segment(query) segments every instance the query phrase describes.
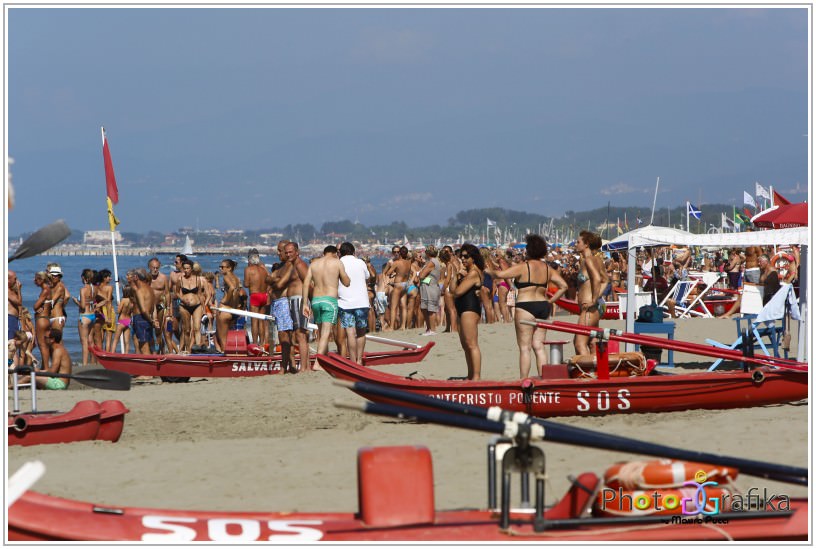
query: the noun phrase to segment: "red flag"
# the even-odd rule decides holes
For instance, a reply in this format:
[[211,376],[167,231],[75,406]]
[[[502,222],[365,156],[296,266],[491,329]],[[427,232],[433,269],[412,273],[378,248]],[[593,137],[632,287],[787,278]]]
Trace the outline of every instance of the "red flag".
[[747,215],[749,219],[755,215],[755,214],[748,209],[749,208],[744,208],[743,212],[744,210],[745,215]]
[[118,191],[111,157],[106,137],[103,129],[103,155],[107,192],[107,196],[113,204],[118,204]]
[[791,204],[791,202],[785,198],[775,190],[773,190],[773,204],[776,205],[786,205]]

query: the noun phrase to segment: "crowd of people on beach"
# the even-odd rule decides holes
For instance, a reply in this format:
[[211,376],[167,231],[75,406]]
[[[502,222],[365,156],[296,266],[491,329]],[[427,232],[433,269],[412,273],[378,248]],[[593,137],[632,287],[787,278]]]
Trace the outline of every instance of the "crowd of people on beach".
[[[256,249],[249,250],[246,267],[238,274],[236,261],[228,257],[219,262],[219,273],[203,272],[199,264],[179,253],[168,276],[160,271],[162,262],[154,256],[145,267],[127,271],[120,301],[116,303],[110,270],[82,270],[79,296],[69,295],[59,263],[50,263],[32,279],[39,293],[31,312],[22,306],[22,286],[13,270],[8,273],[8,334],[11,360],[16,364],[32,364],[53,373],[71,374],[72,362],[61,341],[67,322],[66,306],[72,302],[79,307],[77,324],[84,366],[97,363],[90,346],[110,352],[153,354],[225,352],[230,330],[243,330],[255,353],[281,353],[281,367],[288,373],[312,370],[309,342],[315,339],[318,353],[326,353],[333,341],[339,353],[361,364],[368,332],[422,329],[421,336],[432,336],[440,332],[458,332],[467,367],[467,379],[480,379],[482,374],[478,324],[514,323],[519,351],[519,377],[528,377],[534,359],[539,373],[547,363],[546,330],[537,329],[528,322],[551,317],[562,298],[575,303],[579,325],[598,326],[609,302],[626,292],[628,275],[627,252],[602,252],[599,234],[583,230],[573,244],[550,247],[541,235],[527,234],[524,245],[505,249],[468,244],[410,250],[405,246],[393,245],[390,258],[378,273],[368,256],[359,257],[352,242],[326,246],[322,256],[308,262],[301,257],[298,243],[282,239],[277,246],[278,262],[267,267]],[[742,249],[707,251],[673,246],[638,250],[634,280],[638,289],[654,293],[657,302],[662,302],[675,282],[689,279],[691,271],[718,272],[718,285],[738,293],[744,284],[763,285],[766,302],[781,283],[797,282],[800,252],[796,246],[784,252],[753,246]],[[67,389],[69,379],[38,376],[37,385],[51,389]],[[594,351],[589,336],[575,335],[575,355],[589,355]],[[740,297],[720,316],[727,318],[740,313]],[[159,382],[158,378],[145,377],[135,381]],[[678,303],[668,300],[670,314]]]

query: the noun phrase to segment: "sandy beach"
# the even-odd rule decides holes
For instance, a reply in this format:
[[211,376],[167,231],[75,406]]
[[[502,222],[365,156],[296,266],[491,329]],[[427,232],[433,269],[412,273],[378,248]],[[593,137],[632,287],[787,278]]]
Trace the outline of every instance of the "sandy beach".
[[[356,511],[356,453],[360,447],[376,445],[426,445],[434,458],[435,494],[437,508],[485,507],[487,500],[486,445],[491,435],[457,429],[370,416],[333,406],[333,400],[360,401],[360,397],[334,384],[325,372],[303,374],[231,379],[194,379],[190,383],[134,386],[130,392],[101,391],[72,382],[68,392],[38,392],[39,409],[67,411],[79,399],[121,399],[130,410],[120,442],[89,442],[9,448],[7,465],[10,474],[28,460],[43,460],[48,472],[35,486],[36,491],[105,505],[192,509],[274,511]],[[809,405],[798,403],[745,409],[559,418],[559,422],[686,448],[806,467],[809,463]],[[567,475],[590,471],[601,473],[615,461],[638,457],[630,454],[548,443],[543,445],[548,465],[547,504],[551,503],[568,487]],[[513,379],[517,374],[517,348],[512,324],[479,325],[484,378]],[[413,372],[432,379],[464,375],[466,369],[457,334],[434,335],[436,346],[423,363],[381,367],[386,371],[404,375]],[[709,337],[728,343],[736,337],[733,320],[697,319],[677,321],[677,339],[702,342]],[[766,487],[791,496],[807,496],[807,488],[740,476],[737,484],[742,489]],[[676,353],[678,367],[698,368],[711,362],[702,357]],[[394,333],[392,337],[424,344],[418,330]],[[623,327],[623,321],[609,321],[604,327]],[[549,339],[569,339],[568,335],[552,333]],[[31,408],[26,391],[21,409]],[[572,345],[566,345],[566,356],[572,356]]]

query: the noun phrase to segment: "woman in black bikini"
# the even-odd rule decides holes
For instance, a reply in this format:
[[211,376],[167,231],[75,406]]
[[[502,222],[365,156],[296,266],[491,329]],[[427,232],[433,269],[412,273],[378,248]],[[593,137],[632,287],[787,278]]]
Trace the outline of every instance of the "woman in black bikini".
[[484,261],[477,248],[471,244],[464,244],[461,249],[462,266],[451,282],[451,288],[454,298],[454,303],[459,319],[459,334],[460,342],[464,351],[468,370],[467,380],[479,380],[481,371],[481,354],[478,342],[478,326],[481,316],[481,299],[479,294],[483,279]]
[[[495,278],[515,278],[515,285],[518,289],[518,295],[516,299],[514,320],[519,352],[519,365],[521,379],[528,377],[531,366],[531,350],[535,355],[538,373],[541,377],[543,366],[549,363],[545,348],[546,330],[523,324],[522,320],[548,319],[552,310],[552,304],[567,291],[568,285],[557,269],[553,269],[543,260],[547,253],[547,242],[539,235],[532,234],[525,236],[527,258],[524,262],[512,266],[505,270],[493,272]],[[552,283],[556,288],[555,294],[548,298],[548,287]]]
[[180,345],[182,352],[191,352],[193,340],[197,348],[201,348],[201,336],[200,329],[202,316],[204,312],[202,304],[205,299],[203,281],[199,276],[193,276],[193,262],[185,259],[182,263],[182,276],[178,279],[176,293],[180,298],[182,329]]

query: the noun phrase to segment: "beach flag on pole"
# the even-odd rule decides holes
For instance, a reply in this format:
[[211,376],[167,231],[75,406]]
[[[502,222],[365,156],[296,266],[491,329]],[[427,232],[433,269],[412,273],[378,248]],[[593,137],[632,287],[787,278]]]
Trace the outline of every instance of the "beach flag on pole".
[[111,156],[104,128],[102,128],[103,152],[103,157],[106,181],[106,188],[109,201],[114,204],[118,204],[118,189],[116,181]]
[[768,190],[763,187],[762,185],[757,182],[755,182],[756,191],[755,194],[757,198],[764,198],[771,201],[771,196]]
[[753,197],[746,191],[744,191],[744,204],[747,204],[755,208],[757,207],[756,203]]
[[697,208],[689,202],[687,200],[687,211],[688,215],[693,217],[696,219],[700,220],[701,218],[701,210]]
[[497,225],[496,224],[496,221],[490,220],[488,217],[487,220],[487,225],[488,227]]
[[[115,233],[116,227],[120,222],[113,212],[113,204],[118,204],[118,188],[116,182],[112,161],[104,127],[101,127],[102,142],[103,148],[103,159],[106,183],[106,198],[109,226],[111,233],[111,239],[115,295],[117,304],[119,304],[121,297],[115,242]],[[124,354],[124,339],[121,335],[119,339],[120,347],[120,351]]]

